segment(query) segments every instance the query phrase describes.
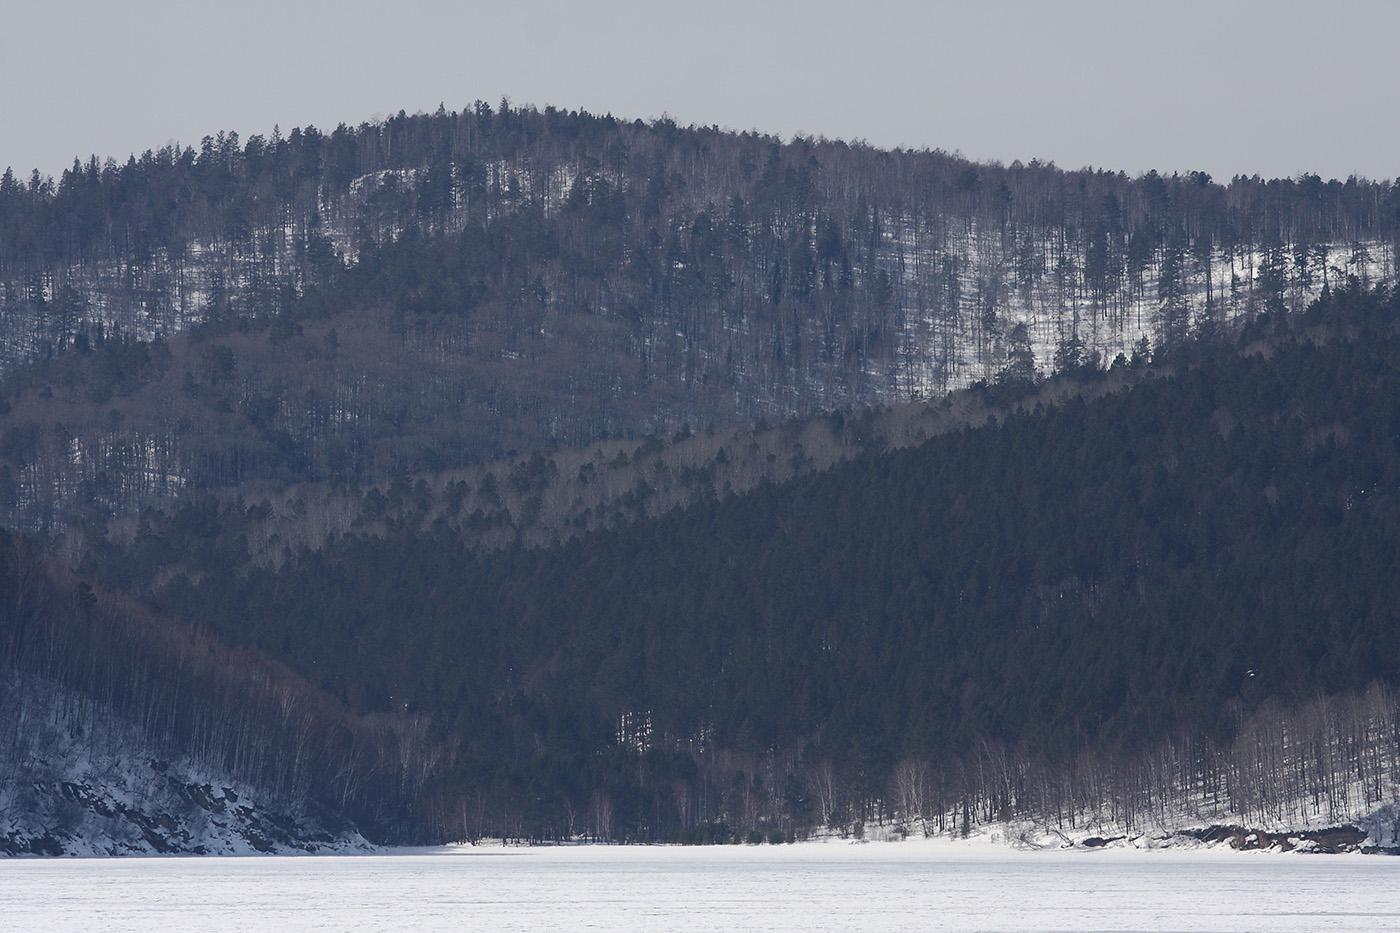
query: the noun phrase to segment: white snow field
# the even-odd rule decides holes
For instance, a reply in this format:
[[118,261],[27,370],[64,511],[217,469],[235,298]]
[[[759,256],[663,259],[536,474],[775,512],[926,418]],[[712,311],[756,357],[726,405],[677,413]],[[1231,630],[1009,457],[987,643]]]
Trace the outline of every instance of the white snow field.
[[551,930],[670,931],[1235,931],[1400,930],[1400,857],[1232,852],[1220,849],[1139,851],[1134,849],[1023,851],[1001,846],[938,841],[858,844],[836,842],[754,847],[465,847],[383,855],[15,860],[0,862],[0,930],[388,931],[480,930],[496,932]]

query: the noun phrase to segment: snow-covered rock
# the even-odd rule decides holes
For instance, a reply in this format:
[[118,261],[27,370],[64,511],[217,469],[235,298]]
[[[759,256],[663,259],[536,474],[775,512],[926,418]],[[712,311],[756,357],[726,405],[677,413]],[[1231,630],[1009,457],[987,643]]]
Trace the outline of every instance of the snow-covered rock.
[[185,757],[164,755],[133,726],[110,717],[100,705],[81,701],[51,683],[33,678],[9,679],[0,688],[0,839],[0,853],[11,855],[242,854],[298,852],[361,852],[375,849],[347,822],[300,801],[278,800],[258,788]]

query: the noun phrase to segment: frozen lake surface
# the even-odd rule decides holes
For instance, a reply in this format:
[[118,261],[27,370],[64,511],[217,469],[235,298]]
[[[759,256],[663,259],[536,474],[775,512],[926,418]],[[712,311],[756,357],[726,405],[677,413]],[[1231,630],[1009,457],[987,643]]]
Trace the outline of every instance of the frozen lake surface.
[[415,930],[539,931],[550,930],[732,931],[736,930],[1231,931],[1400,930],[1400,858],[1193,851],[1020,851],[998,846],[929,842],[854,844],[833,842],[792,846],[678,848],[674,847],[458,848],[385,855],[14,860],[0,861],[0,928],[12,930]]

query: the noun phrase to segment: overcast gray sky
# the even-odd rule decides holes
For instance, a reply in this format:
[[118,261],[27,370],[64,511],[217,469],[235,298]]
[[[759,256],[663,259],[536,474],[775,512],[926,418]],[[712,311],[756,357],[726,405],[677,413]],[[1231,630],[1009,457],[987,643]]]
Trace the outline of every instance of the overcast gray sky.
[[310,124],[328,128],[403,110],[459,109],[478,99],[557,106],[646,119],[668,113],[679,122],[863,140],[882,147],[940,148],[980,159],[1052,160],[1065,169],[1091,165],[1130,172],[1205,170],[1220,180],[1242,174],[1394,177],[1400,174],[1400,122],[1395,117],[1400,3],[1390,2],[1008,2],[708,2],[413,2],[258,0],[217,3],[129,0],[7,0],[0,21],[0,164],[57,174],[77,156],[124,157],[172,141],[191,145],[223,128],[248,135]]

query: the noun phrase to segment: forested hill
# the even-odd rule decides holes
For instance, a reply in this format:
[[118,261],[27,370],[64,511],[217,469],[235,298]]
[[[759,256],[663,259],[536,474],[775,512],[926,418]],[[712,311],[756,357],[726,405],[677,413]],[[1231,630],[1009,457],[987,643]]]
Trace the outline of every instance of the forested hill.
[[[994,744],[1013,760],[1067,763],[1090,751],[1131,770],[1135,755],[1176,734],[1224,747],[1250,710],[1398,682],[1400,517],[1400,302],[1388,294],[1345,290],[1296,315],[1264,316],[1231,342],[1194,344],[1141,361],[1133,386],[1086,402],[1078,396],[889,453],[871,453],[824,472],[549,548],[474,554],[453,533],[355,536],[275,568],[236,574],[220,559],[161,588],[161,602],[234,642],[260,645],[363,711],[409,710],[433,717],[447,752],[436,785],[466,833],[504,826],[556,833],[606,802],[609,832],[661,836],[712,821],[800,824],[820,782],[834,782],[856,814],[881,805],[901,761],[938,769]],[[1030,799],[1009,784],[988,796],[1008,808]],[[1206,768],[1203,751],[1181,767]],[[1093,369],[1061,378],[1102,379]]]
[[[0,174],[0,517],[92,581],[44,564],[17,535],[0,541],[0,673],[15,720],[48,717],[65,749],[109,713],[113,756],[135,732],[203,767],[250,774],[283,803],[348,812],[376,839],[437,839],[485,834],[696,840],[854,823],[896,811],[946,821],[1165,811],[1164,801],[1240,808],[1247,788],[1336,816],[1400,799],[1400,709],[1386,691],[1400,679],[1400,499],[1400,185],[1359,179],[1230,179],[975,163],[956,156],[502,105],[240,139],[235,132],[117,162],[79,161],[58,180]],[[53,757],[15,729],[4,784],[21,799]],[[63,811],[62,779],[46,798]]]
[[1142,344],[1172,346],[1197,331],[1267,310],[1299,309],[1326,285],[1394,280],[1400,226],[1400,188],[1387,182],[1145,175],[971,162],[942,152],[882,151],[857,143],[775,137],[555,110],[483,105],[320,131],[312,127],[241,138],[235,132],[118,161],[80,161],[58,178],[0,176],[0,362],[4,369],[0,496],[8,522],[31,530],[72,522],[76,503],[124,513],[194,491],[306,481],[362,482],[616,436],[733,426],[832,409],[933,397],[1013,367],[1024,375],[1096,358],[1104,364]]

